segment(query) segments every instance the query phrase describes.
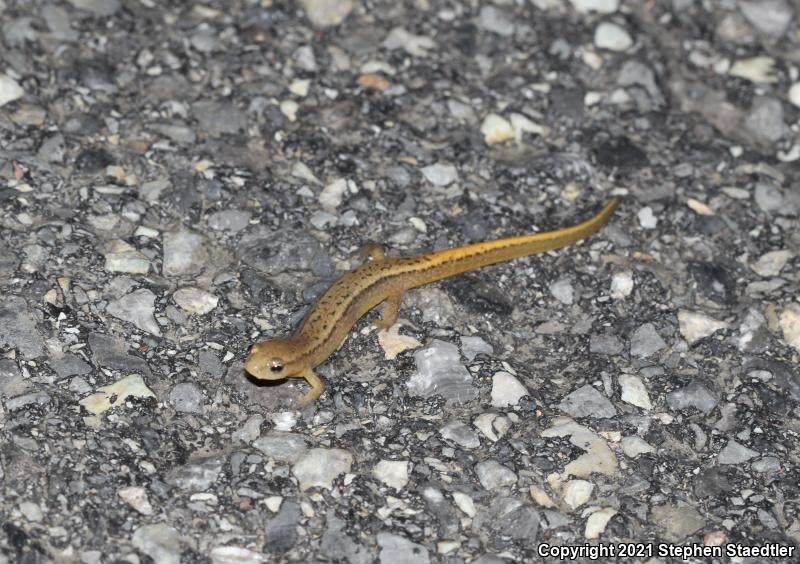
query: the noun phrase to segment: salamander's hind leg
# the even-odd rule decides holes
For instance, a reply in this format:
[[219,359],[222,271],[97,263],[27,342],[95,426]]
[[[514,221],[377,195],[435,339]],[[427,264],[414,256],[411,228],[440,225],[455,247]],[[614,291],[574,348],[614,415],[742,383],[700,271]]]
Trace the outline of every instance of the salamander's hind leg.
[[311,369],[307,369],[297,376],[306,380],[310,387],[310,389],[299,401],[299,406],[305,406],[316,400],[325,391],[325,384]]
[[377,243],[367,243],[360,248],[358,253],[361,257],[373,259],[371,260],[375,261],[382,260],[385,256],[385,250],[383,246]]
[[401,290],[392,294],[387,298],[385,307],[382,318],[374,323],[379,331],[387,331],[398,319],[399,308],[404,294]]

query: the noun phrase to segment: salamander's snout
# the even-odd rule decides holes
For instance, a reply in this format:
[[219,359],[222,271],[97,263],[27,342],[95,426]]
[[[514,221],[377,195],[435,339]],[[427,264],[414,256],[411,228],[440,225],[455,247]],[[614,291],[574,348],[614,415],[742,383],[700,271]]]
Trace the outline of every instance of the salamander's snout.
[[258,354],[258,345],[254,345],[249,348],[247,357],[245,361],[244,367],[247,372],[256,378],[263,379],[266,368],[266,362],[262,355]]

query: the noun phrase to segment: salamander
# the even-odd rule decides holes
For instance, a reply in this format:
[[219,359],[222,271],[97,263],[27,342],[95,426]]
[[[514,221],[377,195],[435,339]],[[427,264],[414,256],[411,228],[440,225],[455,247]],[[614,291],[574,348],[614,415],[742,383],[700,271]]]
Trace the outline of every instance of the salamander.
[[595,233],[608,222],[619,203],[619,198],[613,198],[598,214],[579,224],[557,230],[489,241],[412,256],[386,257],[382,247],[375,245],[365,248],[365,255],[371,260],[342,276],[331,285],[308,312],[291,338],[269,340],[253,345],[245,362],[245,370],[258,380],[277,380],[291,377],[304,378],[311,388],[299,402],[302,406],[316,400],[324,391],[324,382],[312,371],[335,352],[361,317],[381,303],[386,302],[382,318],[375,323],[379,330],[386,330],[396,322],[399,308],[405,292],[411,289],[486,266],[565,247],[586,238]]

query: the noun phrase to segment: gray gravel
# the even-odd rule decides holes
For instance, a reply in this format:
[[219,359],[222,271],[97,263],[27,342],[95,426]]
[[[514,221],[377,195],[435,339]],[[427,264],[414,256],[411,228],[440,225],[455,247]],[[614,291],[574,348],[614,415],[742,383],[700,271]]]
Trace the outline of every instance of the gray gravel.
[[[349,0],[158,2],[126,0],[0,1],[0,563],[205,562],[483,563],[540,561],[539,546],[651,542],[677,545],[798,547],[800,540],[798,437],[800,433],[800,93],[797,1],[775,0],[713,2],[606,0],[372,3]],[[371,312],[318,371],[329,387],[319,401],[300,410],[303,381],[256,383],[241,368],[251,343],[288,334],[334,278],[362,261],[357,252],[367,242],[385,243],[389,254],[409,254],[570,225],[594,212],[614,194],[623,197],[620,209],[602,232],[576,247],[464,275],[408,293],[398,330],[376,336]]]

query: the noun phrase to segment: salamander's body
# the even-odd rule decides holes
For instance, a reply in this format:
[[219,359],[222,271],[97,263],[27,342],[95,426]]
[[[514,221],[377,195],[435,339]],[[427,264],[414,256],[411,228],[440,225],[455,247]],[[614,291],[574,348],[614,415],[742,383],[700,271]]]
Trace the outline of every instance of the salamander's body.
[[305,317],[292,338],[266,341],[253,346],[245,363],[245,370],[258,379],[275,380],[290,377],[304,377],[312,388],[302,399],[301,403],[313,402],[324,390],[324,385],[312,369],[325,361],[341,344],[357,321],[370,310],[386,300],[387,304],[382,320],[377,323],[379,329],[388,329],[396,320],[403,295],[407,290],[489,265],[560,248],[575,243],[597,232],[610,218],[618,204],[618,199],[614,198],[595,216],[577,225],[553,231],[490,241],[408,257],[385,257],[381,248],[373,246],[366,251],[372,260],[339,278],[322,296]]

